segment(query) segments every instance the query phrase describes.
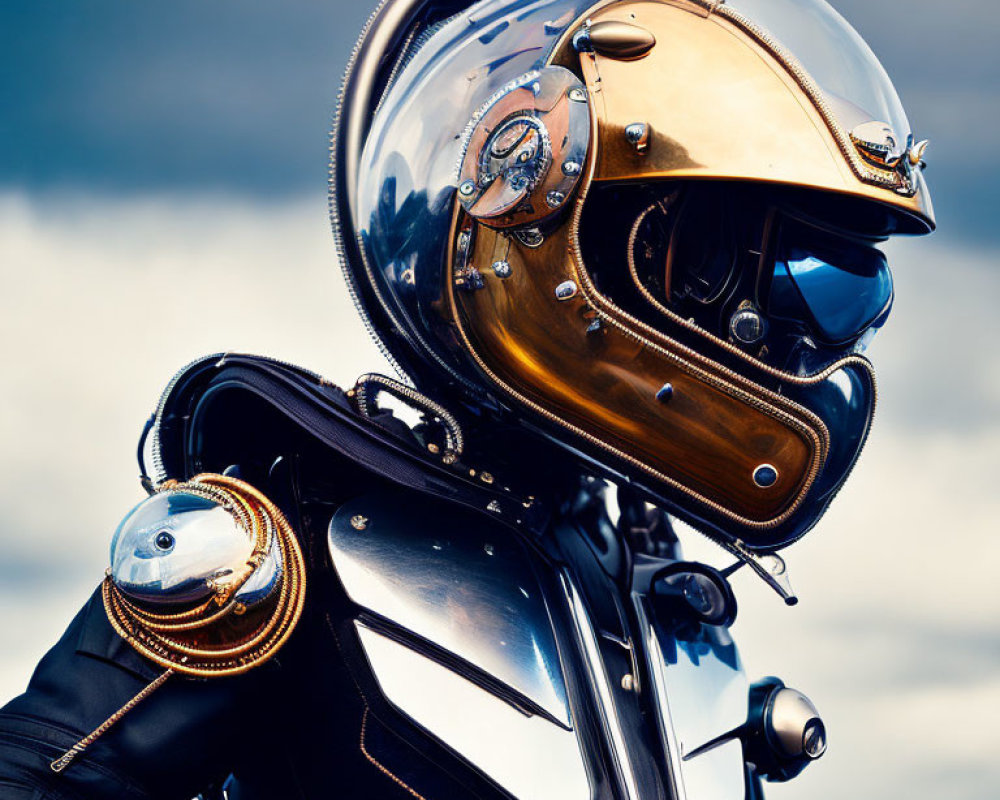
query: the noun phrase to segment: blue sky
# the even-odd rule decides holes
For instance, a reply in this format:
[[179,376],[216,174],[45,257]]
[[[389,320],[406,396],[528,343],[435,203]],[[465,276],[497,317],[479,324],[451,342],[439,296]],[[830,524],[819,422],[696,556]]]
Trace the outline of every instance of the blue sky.
[[[325,207],[327,132],[341,72],[369,2],[186,0],[157,4],[126,0],[0,2],[0,381],[0,704],[23,688],[33,666],[103,575],[111,531],[140,495],[134,461],[135,439],[168,376],[194,356],[230,349],[267,353],[315,368],[345,386],[363,371],[387,369],[356,318],[337,271]],[[882,387],[873,437],[854,475],[816,531],[786,554],[802,603],[789,611],[745,574],[735,578],[741,609],[736,631],[750,675],[778,674],[813,696],[830,723],[831,752],[793,784],[771,790],[771,799],[903,796],[916,800],[996,798],[1000,775],[1000,602],[993,565],[1000,562],[1000,498],[995,479],[1000,440],[1000,233],[996,147],[1000,108],[1000,52],[995,6],[982,0],[844,0],[834,3],[859,29],[893,75],[918,138],[931,138],[928,173],[938,214],[939,233],[890,247],[898,297],[892,317],[872,348]],[[692,538],[687,543],[691,556],[715,558]]]

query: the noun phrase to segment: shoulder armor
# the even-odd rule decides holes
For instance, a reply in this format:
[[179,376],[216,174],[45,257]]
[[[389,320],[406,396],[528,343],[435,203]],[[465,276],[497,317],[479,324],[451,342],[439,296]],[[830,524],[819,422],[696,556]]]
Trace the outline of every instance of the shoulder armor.
[[111,547],[111,566],[103,591],[106,610],[114,629],[146,657],[176,671],[202,676],[243,672],[270,657],[287,638],[300,616],[304,600],[305,570],[299,543],[280,510],[249,484],[227,476],[204,474],[184,483],[169,481],[130,512],[116,530]]

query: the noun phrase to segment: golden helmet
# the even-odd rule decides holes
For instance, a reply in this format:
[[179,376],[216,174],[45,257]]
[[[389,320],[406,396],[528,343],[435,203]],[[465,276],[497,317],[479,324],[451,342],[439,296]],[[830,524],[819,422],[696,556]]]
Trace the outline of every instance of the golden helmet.
[[874,370],[861,352],[891,310],[893,278],[878,245],[890,235],[929,233],[935,222],[922,171],[926,142],[915,141],[891,81],[861,37],[823,0],[516,0],[432,5],[418,0],[389,0],[372,16],[348,69],[333,134],[330,203],[341,259],[361,313],[395,365],[423,391],[485,420],[547,437],[603,475],[624,483],[723,542],[767,551],[793,542],[814,524],[846,478],[867,438],[875,403]]

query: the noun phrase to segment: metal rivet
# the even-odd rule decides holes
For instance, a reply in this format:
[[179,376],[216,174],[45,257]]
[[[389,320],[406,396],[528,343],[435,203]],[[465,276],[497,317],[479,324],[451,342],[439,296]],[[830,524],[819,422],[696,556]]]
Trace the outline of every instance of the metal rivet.
[[431,454],[438,454],[440,451],[440,447],[436,443],[430,442],[432,443],[428,443],[427,448]]
[[546,195],[546,201],[549,206],[555,208],[560,206],[566,200],[566,194],[559,190],[551,190]]
[[555,290],[555,295],[558,300],[563,301],[571,299],[577,295],[578,288],[575,282],[570,279],[559,284]]
[[501,513],[501,507],[498,501],[492,500],[487,504],[486,508],[488,511],[499,514]]
[[356,530],[363,531],[368,527],[369,519],[363,515],[357,514],[350,517],[350,526]]
[[484,551],[487,555],[492,556],[494,555],[494,546],[491,544],[484,544]]
[[524,245],[531,248],[538,248],[544,241],[544,236],[538,228],[529,228],[523,230],[515,231],[516,238]]
[[169,550],[175,545],[175,537],[168,531],[160,531],[154,539],[154,543],[157,548],[164,551]]
[[465,180],[459,185],[459,194],[465,197],[471,196],[475,191],[475,183],[471,180]]
[[753,475],[753,480],[756,485],[762,488],[768,488],[772,486],[777,482],[779,474],[777,469],[773,465],[767,464],[762,464],[755,469]]
[[674,391],[672,384],[667,382],[658,390],[655,396],[658,401],[662,403],[666,403],[669,402],[673,395]]
[[447,465],[452,465],[457,461],[458,457],[454,452],[449,450],[450,451],[446,451],[442,457],[442,462]]
[[494,478],[492,474],[488,472],[481,472],[480,477],[481,481],[487,484],[491,484],[494,482]]
[[507,260],[497,260],[492,265],[492,269],[494,273],[498,278],[505,279],[511,276],[512,272],[512,268],[510,264]]
[[625,135],[627,140],[633,147],[637,153],[643,153],[648,149],[650,136],[648,123],[638,122],[627,125],[625,129]]
[[587,95],[585,90],[581,88],[572,88],[568,95],[570,100],[576,102],[586,102],[587,98]]
[[635,677],[631,674],[627,674],[622,677],[621,682],[621,688],[625,691],[630,692],[635,689]]
[[584,53],[592,52],[593,50],[590,38],[590,26],[589,21],[573,34],[571,41],[572,45],[577,52]]
[[567,160],[562,165],[562,170],[565,176],[574,176],[580,173],[582,168],[580,163],[572,160]]
[[485,284],[481,275],[478,270],[473,268],[468,271],[464,277],[456,280],[456,284],[468,291],[476,291],[484,288]]

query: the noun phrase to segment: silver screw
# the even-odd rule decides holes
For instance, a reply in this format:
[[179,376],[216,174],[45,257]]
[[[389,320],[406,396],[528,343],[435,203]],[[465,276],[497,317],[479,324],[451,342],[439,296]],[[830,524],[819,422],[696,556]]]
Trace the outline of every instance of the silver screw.
[[494,273],[498,278],[505,279],[511,276],[512,272],[512,268],[510,264],[507,260],[497,260],[492,265],[492,269]]
[[570,279],[559,284],[555,290],[555,295],[558,300],[563,301],[570,299],[576,296],[578,288],[575,282]]
[[369,526],[369,520],[366,516],[359,514],[351,516],[350,523],[353,528],[358,531],[363,531]]
[[625,135],[627,140],[633,147],[637,153],[643,153],[649,148],[650,132],[648,124],[640,122],[628,124],[625,129]]

